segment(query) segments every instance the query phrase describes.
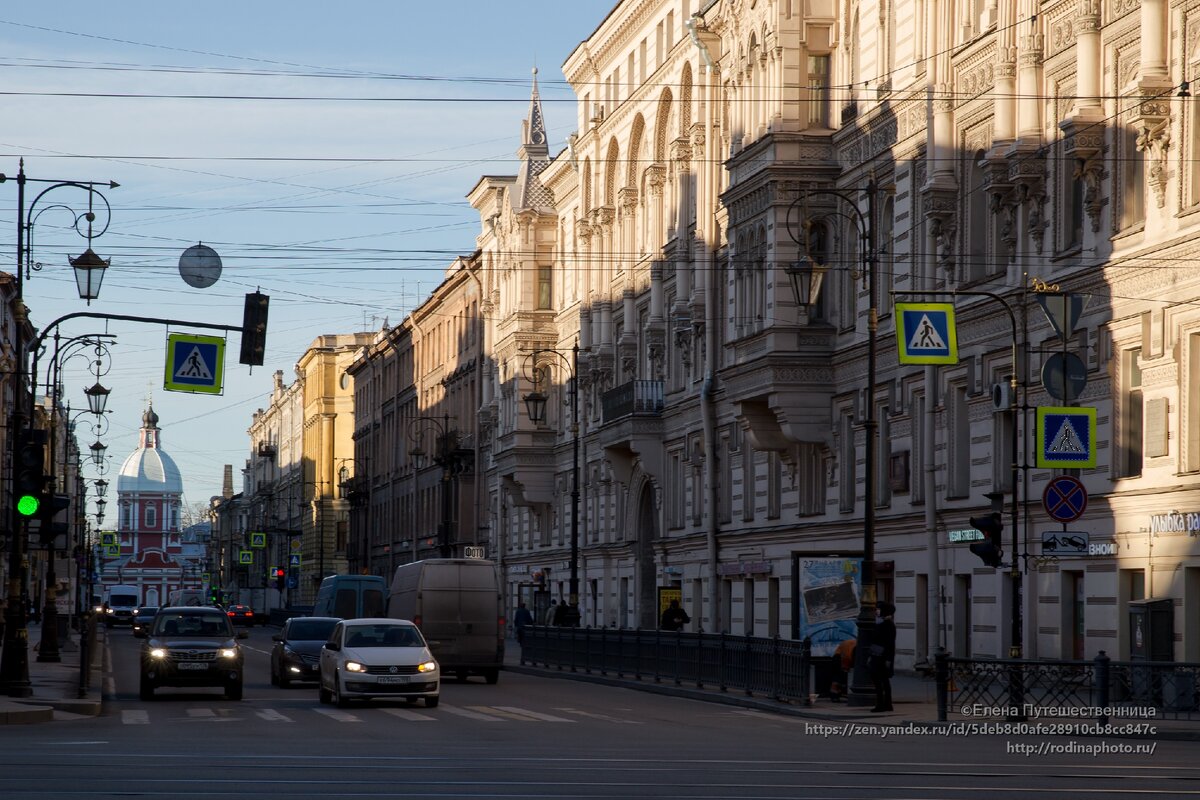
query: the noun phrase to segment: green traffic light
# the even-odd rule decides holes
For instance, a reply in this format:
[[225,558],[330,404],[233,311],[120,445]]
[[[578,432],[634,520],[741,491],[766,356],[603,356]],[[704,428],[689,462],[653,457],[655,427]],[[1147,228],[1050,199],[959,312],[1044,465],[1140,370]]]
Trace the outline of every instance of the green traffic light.
[[26,494],[19,497],[17,504],[17,510],[20,515],[28,517],[33,516],[37,513],[41,504],[39,498],[33,495]]

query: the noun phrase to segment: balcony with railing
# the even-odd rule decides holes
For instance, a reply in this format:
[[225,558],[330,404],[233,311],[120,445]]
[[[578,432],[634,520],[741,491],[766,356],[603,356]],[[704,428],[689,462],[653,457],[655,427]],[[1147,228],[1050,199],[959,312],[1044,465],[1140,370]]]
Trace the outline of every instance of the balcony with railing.
[[664,406],[664,382],[659,380],[632,380],[602,394],[601,403],[604,423],[607,424],[622,418],[635,415],[660,415]]

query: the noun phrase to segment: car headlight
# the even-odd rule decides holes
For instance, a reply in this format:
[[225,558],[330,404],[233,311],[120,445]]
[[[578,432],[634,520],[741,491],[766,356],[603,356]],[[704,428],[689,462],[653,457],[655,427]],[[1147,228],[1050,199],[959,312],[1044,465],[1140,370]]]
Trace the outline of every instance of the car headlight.
[[345,663],[345,669],[350,672],[366,672],[366,666],[357,662],[349,661]]
[[222,648],[219,652],[220,657],[225,658],[236,658],[238,653],[237,648]]
[[434,661],[429,661],[418,665],[418,672],[425,673],[436,671],[438,667],[437,663]]
[[150,657],[158,659],[165,658],[167,653],[166,649],[160,648],[154,648],[150,650]]
[[111,608],[107,608],[105,613],[110,614],[114,614],[115,610]]

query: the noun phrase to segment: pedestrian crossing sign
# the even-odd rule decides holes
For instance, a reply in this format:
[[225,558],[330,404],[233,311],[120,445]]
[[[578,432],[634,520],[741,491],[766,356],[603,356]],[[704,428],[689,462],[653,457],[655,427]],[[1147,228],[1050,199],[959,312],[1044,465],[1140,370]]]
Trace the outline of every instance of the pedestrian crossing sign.
[[897,326],[897,342],[899,353],[899,362],[903,364],[958,364],[957,338],[954,307],[952,303],[895,303]]
[[164,389],[170,391],[196,393],[223,394],[223,371],[225,339],[220,337],[176,333],[168,336]]
[[256,548],[261,549],[266,547],[266,532],[252,532],[248,535],[250,536],[250,544],[251,548]]
[[242,565],[250,565],[254,563],[254,558],[253,551],[250,550],[240,549],[238,555],[239,555],[239,559],[238,563]]
[[1040,468],[1094,468],[1096,464],[1096,409],[1085,407],[1037,407],[1036,412],[1036,466]]

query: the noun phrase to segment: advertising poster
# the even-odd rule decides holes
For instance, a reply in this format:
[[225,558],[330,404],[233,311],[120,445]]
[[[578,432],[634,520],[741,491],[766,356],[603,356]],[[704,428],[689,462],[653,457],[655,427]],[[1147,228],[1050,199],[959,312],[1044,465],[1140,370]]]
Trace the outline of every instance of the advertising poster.
[[856,626],[861,588],[861,558],[805,558],[798,558],[799,572],[798,577],[800,624],[800,637],[811,639],[811,653],[813,657],[832,657],[839,642],[856,637]]

